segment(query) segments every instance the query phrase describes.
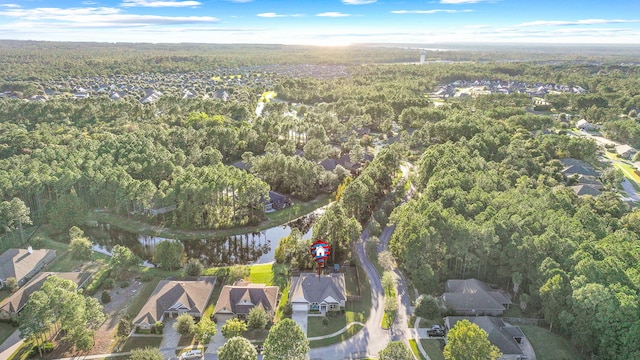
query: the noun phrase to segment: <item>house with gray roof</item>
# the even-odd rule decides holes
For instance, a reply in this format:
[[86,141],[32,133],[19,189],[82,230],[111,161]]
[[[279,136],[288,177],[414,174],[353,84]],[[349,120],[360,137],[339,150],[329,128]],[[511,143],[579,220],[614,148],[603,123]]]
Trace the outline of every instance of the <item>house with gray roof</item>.
[[446,291],[441,297],[442,303],[446,309],[450,310],[460,315],[484,315],[501,316],[511,303],[510,299],[503,292],[491,289],[487,284],[477,279],[472,278],[464,280],[448,280],[446,284]]
[[273,316],[275,312],[279,289],[278,286],[268,286],[264,284],[256,284],[244,281],[239,281],[231,285],[225,285],[222,289],[221,293],[216,303],[214,315],[218,321],[235,317],[242,319],[246,319],[250,311],[255,307],[262,308],[269,314]]
[[34,276],[48,264],[56,258],[56,251],[49,249],[34,250],[30,245],[27,249],[10,249],[4,252],[0,257],[0,287],[5,287],[7,279],[12,277],[17,280],[18,285],[21,285]]
[[293,311],[317,311],[324,315],[328,312],[344,309],[347,299],[344,273],[334,273],[327,275],[319,275],[312,273],[302,273],[297,277],[293,277],[291,281],[291,288],[289,298]]
[[584,184],[577,184],[579,185],[571,186],[571,189],[579,196],[591,196],[596,197],[600,195],[601,195],[601,191],[594,187],[595,186]]
[[625,144],[621,145],[616,145],[615,149],[619,156],[624,157],[622,158],[630,159],[634,157],[634,156],[637,152],[637,150],[630,146]]
[[484,316],[465,317],[459,316],[449,316],[444,319],[444,325],[447,332],[454,327],[457,322],[463,320],[467,320],[477,325],[488,334],[488,340],[500,350],[502,355],[498,360],[521,360],[531,358],[533,350],[521,329],[517,326],[509,325],[499,318]]
[[134,326],[138,329],[150,329],[158,321],[164,322],[165,319],[174,318],[185,313],[190,315],[197,319],[201,318],[213,291],[216,281],[216,277],[208,277],[204,276],[192,281],[186,280],[172,281],[174,280],[164,280],[160,281],[153,292],[150,296],[145,304],[133,321]]
[[41,289],[46,279],[51,276],[55,276],[72,281],[77,284],[78,289],[83,287],[91,277],[92,273],[84,272],[43,272],[34,277],[18,290],[12,294],[0,304],[0,319],[8,320],[16,317],[26,304],[30,296],[35,292]]

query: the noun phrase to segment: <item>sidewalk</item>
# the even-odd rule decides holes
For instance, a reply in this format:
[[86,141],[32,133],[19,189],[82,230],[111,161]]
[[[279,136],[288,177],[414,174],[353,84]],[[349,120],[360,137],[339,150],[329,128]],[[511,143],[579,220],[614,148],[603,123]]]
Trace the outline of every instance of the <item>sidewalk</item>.
[[20,337],[20,333],[19,330],[15,330],[0,346],[0,359],[9,359],[12,354],[22,345],[23,341]]
[[[423,347],[421,342],[420,339],[423,338],[420,332],[419,324],[421,319],[420,317],[416,317],[415,324],[414,322],[414,327],[416,338],[415,338],[417,346],[422,355],[426,358],[424,359],[430,360],[429,356],[428,355]],[[425,331],[425,336],[424,338],[427,338],[426,333],[426,329]]]

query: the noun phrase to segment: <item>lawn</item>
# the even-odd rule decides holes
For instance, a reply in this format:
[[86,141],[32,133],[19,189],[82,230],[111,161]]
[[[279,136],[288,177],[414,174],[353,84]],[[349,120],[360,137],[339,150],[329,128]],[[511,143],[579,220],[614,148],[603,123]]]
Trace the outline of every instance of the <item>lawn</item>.
[[418,347],[417,343],[415,339],[411,339],[410,341],[409,339],[410,348],[415,357],[422,360],[426,360],[420,351]]
[[345,315],[341,315],[333,317],[332,316],[326,317],[329,322],[325,328],[321,322],[324,317],[308,317],[307,336],[309,337],[313,337],[331,334],[345,327],[347,323]]
[[270,264],[259,264],[250,266],[250,272],[249,277],[247,280],[253,283],[272,285],[274,276],[273,275],[273,264],[269,263]]
[[355,268],[351,267],[345,274],[345,281],[348,295],[361,295],[361,301],[347,301],[345,314],[347,323],[357,321],[364,323],[369,317],[371,305],[371,291],[370,284],[364,271],[358,263],[358,269],[360,277],[360,283],[356,282]]
[[149,297],[155,288],[161,280],[161,278],[152,278],[150,281],[143,283],[137,295],[133,298],[132,298],[127,307],[126,312],[130,319],[133,319],[140,311],[147,301]]
[[121,350],[121,352],[128,352],[134,349],[148,347],[159,348],[163,337],[157,336],[155,337],[129,337],[124,345]]
[[546,329],[541,327],[530,325],[518,325],[522,330],[532,345],[536,354],[536,358],[547,360],[578,360],[582,359],[566,339],[556,334],[551,333]]
[[629,179],[636,190],[636,191],[640,191],[640,176],[635,173],[635,169],[631,166],[627,164],[623,163],[618,163],[614,164],[616,168],[620,169],[624,173],[625,177]]
[[[444,360],[444,357],[441,346],[441,340],[433,339],[420,339],[421,343],[427,354],[431,360]],[[542,359],[544,358],[539,358]]]
[[12,333],[18,329],[17,327],[14,327],[8,323],[2,322],[0,324],[0,344],[4,342]]
[[70,272],[81,268],[82,266],[90,261],[94,261],[101,264],[108,262],[109,258],[108,256],[100,253],[93,252],[90,260],[78,259],[74,259],[70,253],[66,252],[56,257],[56,258],[52,265],[49,266],[47,270],[54,272]]
[[326,339],[310,341],[310,347],[313,348],[322,347],[339,343],[355,335],[359,331],[364,327],[357,324],[348,329],[347,331],[343,333],[338,336]]

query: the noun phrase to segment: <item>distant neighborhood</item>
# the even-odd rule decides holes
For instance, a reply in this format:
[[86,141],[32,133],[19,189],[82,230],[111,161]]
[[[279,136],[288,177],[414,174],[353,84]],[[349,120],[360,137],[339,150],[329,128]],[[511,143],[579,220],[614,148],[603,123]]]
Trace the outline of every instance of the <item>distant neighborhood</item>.
[[432,96],[442,99],[490,94],[506,94],[521,93],[529,95],[533,97],[543,97],[548,94],[559,93],[568,93],[581,94],[586,93],[586,90],[579,86],[572,86],[566,85],[537,83],[531,84],[518,81],[507,81],[482,79],[473,81],[463,80],[459,80],[442,86],[432,93]]

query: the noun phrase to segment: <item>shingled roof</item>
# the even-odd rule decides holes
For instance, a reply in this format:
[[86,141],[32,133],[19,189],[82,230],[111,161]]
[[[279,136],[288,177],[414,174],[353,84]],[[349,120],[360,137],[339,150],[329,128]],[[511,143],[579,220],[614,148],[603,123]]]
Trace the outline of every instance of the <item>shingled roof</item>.
[[498,291],[492,290],[486,283],[473,278],[464,280],[448,280],[446,284],[447,291],[442,296],[445,305],[459,312],[466,312],[471,311],[479,314],[488,311],[502,311],[506,310],[505,306],[512,303],[505,295]]
[[26,304],[30,296],[35,292],[41,289],[46,279],[51,276],[55,276],[72,281],[78,285],[78,288],[82,287],[92,274],[87,272],[45,272],[39,274],[6,299],[0,306],[0,311],[3,311],[13,315],[18,313]]
[[178,281],[164,280],[160,281],[142,309],[134,319],[133,323],[137,325],[145,323],[152,325],[157,321],[162,321],[166,311],[183,311],[195,315],[201,316],[209,300],[216,282],[216,277],[202,277],[197,280],[193,281],[182,280]]
[[445,318],[445,327],[449,329],[453,328],[458,321],[467,320],[477,325],[485,331],[488,335],[488,340],[494,345],[499,348],[503,355],[524,355],[516,339],[525,337],[522,331],[519,327],[505,324],[502,319],[494,317],[483,316],[473,317],[450,316]]
[[228,314],[248,314],[253,307],[260,307],[269,312],[274,311],[276,305],[279,287],[277,286],[268,286],[264,284],[256,284],[248,282],[239,281],[232,285],[225,285],[222,290],[215,307],[215,314],[225,313]]
[[333,273],[329,275],[323,275],[319,276],[312,273],[301,273],[299,277],[292,277],[290,298],[292,303],[296,302],[321,303],[322,301],[335,302],[346,301],[346,291],[344,274],[340,273]]
[[0,255],[0,280],[6,280],[7,278],[14,277],[19,282],[33,271],[39,263],[48,258],[51,259],[55,258],[55,250],[45,249],[36,250],[30,249],[9,249]]

